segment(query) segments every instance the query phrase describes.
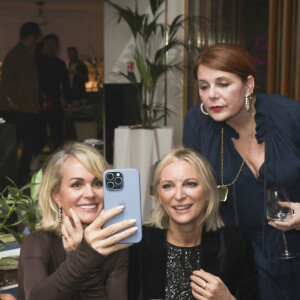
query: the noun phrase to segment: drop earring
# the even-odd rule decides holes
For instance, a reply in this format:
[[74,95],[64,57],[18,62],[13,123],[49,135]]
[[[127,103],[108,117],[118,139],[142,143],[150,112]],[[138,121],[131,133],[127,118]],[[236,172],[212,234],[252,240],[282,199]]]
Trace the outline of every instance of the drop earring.
[[250,110],[250,103],[252,99],[252,95],[251,94],[246,96],[245,97],[245,103],[246,111],[249,112]]
[[205,115],[210,115],[205,111],[204,106],[202,102],[200,106],[201,112]]
[[58,210],[58,218],[60,224],[62,221],[62,209],[59,205]]

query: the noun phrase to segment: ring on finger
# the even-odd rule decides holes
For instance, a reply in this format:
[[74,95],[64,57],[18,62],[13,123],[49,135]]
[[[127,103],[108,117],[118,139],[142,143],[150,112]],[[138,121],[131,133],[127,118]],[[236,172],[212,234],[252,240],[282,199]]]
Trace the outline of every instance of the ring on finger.
[[206,289],[207,284],[208,283],[204,281],[202,285],[202,288],[205,289]]
[[66,236],[63,237],[66,239],[68,239],[70,235]]

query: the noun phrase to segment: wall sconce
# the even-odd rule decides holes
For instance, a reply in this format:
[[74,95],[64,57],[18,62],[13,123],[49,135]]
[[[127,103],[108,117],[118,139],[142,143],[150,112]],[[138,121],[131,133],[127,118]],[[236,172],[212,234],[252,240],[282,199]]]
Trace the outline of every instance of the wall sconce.
[[44,3],[43,1],[39,1],[35,3],[38,5],[39,9],[38,15],[36,19],[36,22],[40,25],[46,25],[48,23],[48,19],[44,16],[43,11],[43,7]]

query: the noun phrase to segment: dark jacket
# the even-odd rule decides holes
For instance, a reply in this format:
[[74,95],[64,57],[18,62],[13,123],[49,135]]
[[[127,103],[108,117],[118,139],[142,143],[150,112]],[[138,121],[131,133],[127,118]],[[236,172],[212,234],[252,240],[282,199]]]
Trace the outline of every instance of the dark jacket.
[[[235,227],[225,227],[214,232],[209,232],[203,231],[201,246],[200,263],[203,270],[221,278],[231,292],[238,300],[243,299],[254,300],[259,299],[255,265],[250,242],[242,231]],[[166,275],[167,254],[166,231],[149,227],[143,227],[143,238],[142,242],[131,247],[129,253],[129,279],[128,284],[129,300],[165,299]]]
[[[300,256],[290,260],[282,260],[277,258],[283,249],[282,233],[268,224],[266,216],[266,188],[274,186],[285,187],[288,197],[294,202],[300,202],[300,101],[273,94],[257,94],[255,104],[255,138],[259,144],[265,143],[265,160],[259,170],[259,176],[255,176],[246,163],[242,169],[238,179],[229,189],[227,202],[221,204],[220,211],[225,225],[234,225],[240,227],[248,236],[252,244],[257,267],[261,298],[267,300],[271,299],[282,300],[289,300],[300,299]],[[227,184],[233,181],[242,163],[243,158],[235,148],[233,140],[239,138],[238,132],[224,122],[216,122],[211,118],[202,114],[198,105],[189,109],[185,118],[183,141],[184,146],[195,150],[203,155],[211,164],[216,174],[218,183],[222,183],[221,152],[221,131],[224,127],[223,154],[223,182]],[[289,250],[297,253],[300,248],[300,230],[289,230],[285,234]]]
[[48,57],[47,55],[43,55],[37,59],[37,66],[39,82],[39,90],[41,95],[40,104],[44,101],[51,101],[53,106],[58,109],[62,109],[61,95],[64,99],[64,101],[69,103],[71,102],[69,94],[70,85],[68,71],[66,65],[64,61],[57,57]]
[[[81,61],[77,60],[75,64],[76,65],[75,69],[76,73],[72,76],[72,80],[70,83],[70,96],[72,101],[74,101],[87,98],[86,97],[86,92],[85,83],[89,81],[88,74],[88,69],[86,65]],[[72,65],[75,63],[70,62],[69,65],[69,73],[72,72]]]
[[13,49],[9,51],[3,62],[2,69],[0,95],[0,110],[7,111],[11,111],[7,98],[8,96],[14,104],[18,106],[16,112],[21,113],[38,114],[38,82],[36,66],[33,56],[27,48],[22,43],[18,43]]

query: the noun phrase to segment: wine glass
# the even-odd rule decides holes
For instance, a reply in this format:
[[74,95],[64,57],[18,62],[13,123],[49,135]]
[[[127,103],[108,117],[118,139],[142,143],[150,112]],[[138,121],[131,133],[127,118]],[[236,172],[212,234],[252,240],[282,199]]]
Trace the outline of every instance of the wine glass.
[[[285,222],[292,217],[292,212],[290,202],[285,190],[283,187],[272,187],[267,190],[266,205],[266,211],[267,219],[273,221],[278,221]],[[280,259],[290,259],[295,257],[299,255],[292,252],[288,249],[285,233],[281,230],[284,246],[284,252],[277,257]]]

